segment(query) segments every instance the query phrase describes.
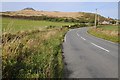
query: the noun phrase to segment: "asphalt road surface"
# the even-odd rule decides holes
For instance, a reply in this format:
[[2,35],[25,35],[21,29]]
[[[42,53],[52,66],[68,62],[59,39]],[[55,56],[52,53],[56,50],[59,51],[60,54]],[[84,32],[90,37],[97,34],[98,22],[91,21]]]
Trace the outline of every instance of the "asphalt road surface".
[[88,28],[84,27],[86,28],[73,29],[67,32],[67,33],[64,40],[66,41],[63,44],[63,54],[65,58],[64,59],[65,64],[64,67],[64,77],[69,78],[118,78],[118,45],[117,43],[113,43],[106,40],[101,39],[93,36],[87,33]]

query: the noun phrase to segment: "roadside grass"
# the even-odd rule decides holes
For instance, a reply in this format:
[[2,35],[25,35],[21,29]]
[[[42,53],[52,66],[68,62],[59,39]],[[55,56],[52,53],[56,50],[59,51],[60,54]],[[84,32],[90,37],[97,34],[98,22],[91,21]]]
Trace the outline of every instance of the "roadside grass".
[[97,26],[97,27],[105,30],[118,31],[118,26],[114,25],[99,25],[101,26]]
[[110,26],[108,29],[105,25],[105,29],[104,26],[101,27],[97,28],[89,28],[88,33],[89,33],[94,36],[105,39],[106,40],[112,41],[113,42],[120,43],[119,39],[120,37],[119,33],[118,35],[118,31],[117,28],[118,30],[117,26]]
[[2,30],[3,32],[7,32],[14,33],[18,31],[24,30],[39,29],[45,29],[47,25],[48,26],[54,26],[59,27],[67,25],[73,25],[73,23],[63,22],[54,22],[39,20],[28,20],[20,19],[6,18],[3,17],[2,20]]
[[[57,77],[58,78],[62,77],[63,66],[62,55],[62,50],[61,45],[65,34],[68,30],[67,28],[57,29],[52,28],[54,29],[50,29],[43,31],[37,30],[29,32],[24,33],[25,34],[24,36],[22,33],[16,34],[10,34],[12,33],[6,34],[2,34],[3,38],[2,59],[2,74],[3,78],[53,78]],[[23,35],[22,38],[20,35]],[[14,35],[14,37],[11,36]]]

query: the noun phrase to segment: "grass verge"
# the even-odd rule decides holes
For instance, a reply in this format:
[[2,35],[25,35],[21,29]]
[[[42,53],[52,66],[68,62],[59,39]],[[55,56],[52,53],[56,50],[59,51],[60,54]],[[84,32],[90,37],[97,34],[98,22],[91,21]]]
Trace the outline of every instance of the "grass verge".
[[113,31],[118,31],[118,26],[114,25],[100,25],[96,27],[106,30]]
[[106,40],[108,40],[116,43],[120,43],[119,39],[117,38],[120,37],[119,35],[118,37],[118,32],[116,31],[112,31],[99,28],[89,28],[88,33],[94,36],[105,39]]

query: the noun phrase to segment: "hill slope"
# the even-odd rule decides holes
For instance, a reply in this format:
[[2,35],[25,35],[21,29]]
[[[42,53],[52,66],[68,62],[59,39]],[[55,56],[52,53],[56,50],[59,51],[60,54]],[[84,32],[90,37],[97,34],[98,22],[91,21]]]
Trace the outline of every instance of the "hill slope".
[[[25,8],[25,9],[18,11],[12,11],[14,12],[11,11],[7,12],[3,12],[1,13],[3,17],[6,16],[11,16],[9,17],[14,16],[12,17],[17,16],[23,16],[27,17],[34,16],[40,17],[43,16],[55,18],[59,18],[70,19],[80,20],[80,19],[84,21],[85,20],[87,20],[91,22],[95,22],[94,21],[95,14],[93,13],[79,12],[66,12],[52,11],[39,11],[35,10],[32,8]],[[99,20],[102,21],[107,20],[109,19],[104,17],[100,15],[99,16]]]

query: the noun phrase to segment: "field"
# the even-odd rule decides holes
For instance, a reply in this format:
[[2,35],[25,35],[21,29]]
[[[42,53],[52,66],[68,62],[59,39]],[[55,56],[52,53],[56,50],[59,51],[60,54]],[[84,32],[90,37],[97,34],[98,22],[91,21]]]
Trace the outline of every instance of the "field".
[[118,26],[112,25],[104,25],[100,26],[97,26],[96,30],[95,28],[91,28],[88,30],[88,34],[89,33],[97,37],[99,37],[113,42],[120,43],[119,39],[120,37],[118,29]]
[[13,32],[12,33],[22,30],[26,30],[37,29],[42,29],[47,27],[45,26],[53,26],[60,27],[64,25],[71,25],[74,23],[69,23],[65,22],[67,23],[63,22],[57,22],[43,21],[38,20],[40,21],[38,21],[34,20],[36,21],[32,20],[26,20],[20,19],[6,18],[2,18],[2,28],[3,32],[11,32],[9,33]]
[[[62,44],[65,33],[68,31],[68,28],[63,27],[61,28],[62,25],[70,25],[70,23],[55,22],[41,21],[24,20],[5,18],[4,17],[2,22],[3,24],[2,30],[3,28],[2,41],[2,77],[5,78],[49,78],[62,77],[63,68],[62,49]],[[46,28],[43,26],[55,26],[57,27],[52,27]]]

